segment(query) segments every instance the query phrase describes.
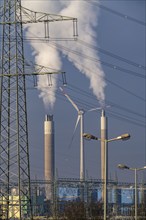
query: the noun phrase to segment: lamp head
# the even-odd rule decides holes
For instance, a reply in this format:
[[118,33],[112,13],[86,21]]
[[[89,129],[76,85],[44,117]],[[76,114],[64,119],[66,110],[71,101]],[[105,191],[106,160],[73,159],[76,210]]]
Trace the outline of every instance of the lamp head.
[[123,134],[117,137],[116,139],[119,140],[128,140],[130,138],[130,134],[126,133],[127,134]]
[[118,167],[120,169],[129,169],[129,167],[123,164],[118,164],[117,168]]
[[98,140],[98,138],[91,134],[85,133],[83,133],[83,137],[88,140],[94,139],[92,140]]

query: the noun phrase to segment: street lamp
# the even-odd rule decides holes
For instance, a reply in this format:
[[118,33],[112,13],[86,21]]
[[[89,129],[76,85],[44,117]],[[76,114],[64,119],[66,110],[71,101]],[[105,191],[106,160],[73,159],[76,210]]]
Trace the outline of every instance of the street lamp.
[[107,159],[106,161],[107,155],[107,143],[110,142],[120,140],[128,140],[130,138],[130,134],[126,133],[127,134],[123,134],[117,137],[110,139],[102,139],[97,137],[93,135],[88,133],[84,133],[83,136],[85,139],[90,140],[92,139],[95,140],[103,141],[105,144],[105,152],[104,159],[105,157],[104,164],[105,162],[104,167],[104,190],[103,188],[104,196],[104,220],[108,219],[107,218],[107,175],[108,177],[107,172]]
[[146,166],[145,166],[141,168],[132,168],[127,166],[123,164],[118,164],[118,168],[121,169],[126,169],[131,170],[135,172],[135,220],[137,220],[137,171],[143,170],[146,169]]
[[99,138],[91,134],[87,133],[83,133],[83,137],[88,140],[94,139],[92,140],[98,140],[108,142],[119,140],[128,140],[130,138],[130,134],[126,133],[127,134],[123,134],[115,138],[109,139],[108,140]]

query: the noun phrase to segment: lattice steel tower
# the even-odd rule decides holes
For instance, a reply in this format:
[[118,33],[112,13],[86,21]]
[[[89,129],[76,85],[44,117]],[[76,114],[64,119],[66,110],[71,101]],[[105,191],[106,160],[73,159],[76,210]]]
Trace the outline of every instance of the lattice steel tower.
[[[2,31],[2,36],[0,80],[0,215],[1,215],[0,219],[15,219],[13,218],[23,219],[27,216],[32,217],[31,207],[30,170],[29,157],[28,136],[27,117],[26,94],[26,76],[29,74],[25,72],[24,47],[23,44],[23,32],[22,25],[26,23],[43,22],[47,23],[52,21],[67,20],[75,20],[71,18],[60,16],[50,16],[47,14],[33,12],[21,6],[21,0],[4,0],[0,10],[0,23]],[[32,75],[36,75],[41,74],[42,67],[37,67],[36,71],[29,73]],[[45,74],[51,74],[45,69],[42,73]]]

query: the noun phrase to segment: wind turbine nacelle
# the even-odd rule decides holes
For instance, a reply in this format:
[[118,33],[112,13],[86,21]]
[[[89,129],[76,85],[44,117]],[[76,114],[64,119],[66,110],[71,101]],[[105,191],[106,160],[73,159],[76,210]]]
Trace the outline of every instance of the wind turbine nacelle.
[[80,109],[82,110],[79,110],[79,113],[77,114],[82,115],[84,114],[84,110]]

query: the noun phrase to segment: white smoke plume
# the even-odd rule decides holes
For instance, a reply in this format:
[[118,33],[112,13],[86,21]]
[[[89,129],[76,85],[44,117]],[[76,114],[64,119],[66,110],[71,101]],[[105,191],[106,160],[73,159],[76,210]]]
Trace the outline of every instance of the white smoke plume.
[[[41,65],[48,66],[55,69],[61,69],[62,64],[60,52],[64,54],[70,62],[72,62],[79,71],[84,74],[89,78],[90,82],[90,87],[93,91],[93,93],[97,98],[102,105],[105,98],[104,89],[106,85],[104,79],[104,73],[101,67],[100,63],[96,63],[84,58],[84,56],[79,56],[70,52],[70,51],[55,47],[53,48],[48,45],[44,44],[36,43],[33,41],[30,42],[34,51],[36,63]],[[93,5],[89,4],[85,1],[65,1],[61,0],[55,1],[34,1],[29,1],[29,9],[36,11],[48,13],[53,14],[61,14],[61,15],[73,17],[78,19],[78,23],[79,39],[86,42],[90,44],[97,45],[97,31],[99,11]],[[46,88],[46,80],[44,76],[40,77],[39,84],[40,96],[43,100],[46,107],[50,106],[52,109],[55,102],[55,92],[57,88],[57,78],[53,78],[53,84],[51,88]],[[53,35],[53,37],[62,37],[64,38],[72,35],[73,31],[71,22],[63,21],[57,23],[57,22],[50,25],[51,32]],[[87,55],[99,60],[97,52],[89,48],[85,48],[83,45],[79,44],[75,41],[62,41],[61,45],[66,47],[71,48],[78,53]],[[30,24],[27,35],[28,37],[32,36],[32,33],[39,37],[44,36],[44,26],[41,24]],[[28,7],[27,2],[23,1],[25,7]]]

